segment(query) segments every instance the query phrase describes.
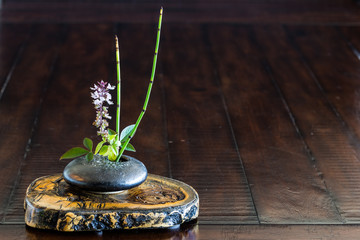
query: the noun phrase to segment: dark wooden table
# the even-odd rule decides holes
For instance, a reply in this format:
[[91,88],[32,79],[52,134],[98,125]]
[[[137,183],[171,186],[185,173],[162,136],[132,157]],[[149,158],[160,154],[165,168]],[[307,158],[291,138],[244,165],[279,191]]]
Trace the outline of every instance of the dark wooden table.
[[96,129],[91,125],[95,116],[90,97],[89,88],[100,79],[115,82],[114,34],[119,34],[123,85],[122,125],[126,126],[135,122],[143,103],[151,70],[159,3],[147,4],[128,1],[117,4],[111,1],[90,7],[78,1],[65,6],[55,1],[48,5],[37,2],[14,1],[5,1],[0,20],[0,239],[169,239],[356,239],[360,234],[360,95],[360,7],[352,1],[283,1],[215,2],[197,1],[194,5],[186,1],[166,5],[157,73],[148,111],[132,143],[137,149],[137,153],[131,154],[145,163],[149,172],[181,180],[193,186],[200,195],[200,215],[198,221],[185,224],[178,230],[137,231],[67,234],[26,228],[24,224],[23,200],[27,186],[37,177],[61,172],[68,161],[59,161],[59,156],[69,148],[81,145],[83,137],[96,138]]

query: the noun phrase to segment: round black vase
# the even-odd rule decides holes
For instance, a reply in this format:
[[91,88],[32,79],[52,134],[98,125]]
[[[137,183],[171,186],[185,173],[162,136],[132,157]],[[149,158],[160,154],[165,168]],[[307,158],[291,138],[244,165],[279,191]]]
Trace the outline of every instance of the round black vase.
[[127,156],[123,156],[119,162],[110,162],[106,156],[95,155],[93,160],[89,161],[84,157],[80,157],[73,160],[66,166],[63,172],[64,180],[69,184],[87,191],[100,192],[116,192],[136,187],[145,181],[147,177],[147,170],[144,164],[135,158]]

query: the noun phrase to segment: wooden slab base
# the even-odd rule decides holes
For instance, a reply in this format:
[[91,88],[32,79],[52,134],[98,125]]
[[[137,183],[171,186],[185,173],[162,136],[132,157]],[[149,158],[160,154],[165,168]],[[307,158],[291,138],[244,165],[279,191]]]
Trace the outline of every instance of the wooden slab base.
[[35,228],[56,230],[61,231],[97,231],[117,229],[156,228],[169,228],[197,218],[199,211],[199,200],[197,192],[190,186],[182,182],[175,180],[151,174],[149,174],[147,180],[138,187],[113,194],[101,194],[83,191],[72,187],[65,182],[61,174],[37,178],[29,186],[27,190],[24,204],[25,212],[25,221],[27,225]]

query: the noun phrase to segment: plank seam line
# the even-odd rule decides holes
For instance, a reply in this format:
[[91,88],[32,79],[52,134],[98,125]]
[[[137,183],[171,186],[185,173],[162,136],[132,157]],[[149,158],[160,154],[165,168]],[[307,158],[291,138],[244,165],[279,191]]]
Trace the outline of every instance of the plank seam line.
[[[314,162],[313,166],[318,175],[320,176],[320,172],[318,168],[316,163],[316,159],[313,154],[310,148],[306,142],[296,122],[296,120],[292,112],[291,111],[289,106],[282,92],[273,75],[271,68],[268,64],[268,63],[264,61],[263,63],[265,68],[268,73],[271,80],[278,93],[281,97],[281,99],[290,118],[292,123],[304,146],[306,152],[309,158]],[[325,180],[321,178],[324,185],[326,189],[326,192],[329,196],[332,201],[337,212],[340,217],[342,218],[342,216],[336,203],[335,199],[329,190]],[[344,219],[341,220],[344,221]]]
[[310,148],[306,143],[303,137],[303,135],[296,121],[296,119],[289,106],[286,100],[284,95],[281,90],[275,78],[274,77],[273,72],[269,64],[267,59],[263,59],[262,63],[274,87],[279,95],[287,113],[290,119],[292,124],[305,147],[306,152],[309,158],[314,162],[316,161],[316,158],[314,157]]
[[[40,99],[38,107],[35,112],[35,117],[33,123],[32,128],[30,132],[30,136],[25,147],[25,150],[22,161],[19,167],[15,182],[9,195],[8,202],[6,205],[3,216],[2,221],[5,221],[7,213],[8,213],[9,209],[9,207],[15,194],[15,192],[20,183],[21,179],[21,172],[27,158],[28,154],[31,150],[32,141],[34,137],[39,120],[40,113],[43,105],[44,100],[44,96],[40,98]],[[57,62],[58,56],[56,55],[51,65],[51,72],[53,72],[54,66]],[[48,85],[49,85],[49,83],[53,77],[51,75],[49,79],[43,88],[43,93],[45,93]]]
[[[353,143],[353,139],[359,139],[357,135],[353,132],[355,132],[347,123],[342,117],[340,113],[335,106],[336,105],[333,105],[328,97],[324,88],[313,70],[310,66],[305,56],[302,52],[299,46],[296,42],[293,35],[291,34],[289,29],[285,26],[283,26],[284,29],[286,33],[290,43],[298,54],[304,66],[305,67],[319,89],[324,98],[329,109],[333,112],[340,123],[345,130],[346,135],[349,137],[351,143]],[[358,60],[360,60],[360,53],[355,47],[346,37],[340,30],[338,26],[330,26],[335,28],[337,32],[340,36],[347,44],[350,49]]]
[[214,54],[211,49],[212,49],[212,45],[209,39],[209,36],[208,25],[202,25],[202,38],[204,42],[206,51],[209,57],[212,67],[213,65],[214,73],[214,77],[218,90],[224,109],[229,128],[235,149],[237,154],[238,160],[241,166],[248,192],[250,193],[252,205],[255,212],[255,213],[258,223],[260,223],[260,221],[257,209],[254,200],[253,194],[251,189],[249,185],[249,182],[242,159],[238,145],[238,141],[237,141],[233,127],[233,126],[229,113],[225,97],[224,98],[224,93],[221,86],[221,82],[218,70],[218,64],[214,57]]
[[30,34],[32,30],[32,27],[31,27],[26,38],[22,44],[21,45],[16,54],[15,60],[14,61],[7,75],[3,85],[0,91],[0,100],[1,100],[3,96],[15,70],[15,69],[19,63],[24,52],[26,45],[27,45],[30,38]]
[[336,26],[336,29],[339,34],[347,44],[350,49],[358,60],[360,61],[360,52],[352,43],[344,34],[339,28],[340,27]]
[[[310,148],[306,142],[301,131],[296,122],[296,119],[291,110],[286,100],[284,95],[281,90],[273,74],[270,66],[267,59],[263,63],[265,68],[268,73],[271,80],[278,93],[281,97],[282,101],[295,128],[304,145],[306,152],[308,156],[313,162],[313,167],[319,175],[320,172],[317,165],[317,161]],[[282,26],[286,33],[288,40],[293,48],[294,47],[296,51],[300,56],[303,63],[309,72],[311,70],[304,56],[295,42],[289,31],[286,26]],[[326,192],[332,201],[337,212],[340,217],[343,224],[345,220],[342,215],[335,199],[328,187],[324,178],[322,181],[326,189]],[[318,81],[316,81],[317,86],[323,88]],[[326,100],[330,104],[328,100],[325,95]],[[320,89],[323,94],[325,93]]]
[[[346,129],[346,133],[350,138],[351,139],[356,138],[354,139],[358,139],[356,135],[351,130],[351,128],[345,121],[341,116],[339,112],[336,108],[331,102],[327,96],[325,90],[321,84],[318,78],[312,69],[309,64],[309,62],[302,51],[301,51],[300,47],[297,42],[296,44],[295,38],[288,28],[288,27],[283,25],[283,29],[285,30],[288,40],[300,57],[303,64],[314,81],[320,90],[320,91],[325,99],[327,104],[330,109],[335,115],[342,126]],[[340,212],[340,208],[335,200],[336,199],[331,192],[328,187],[325,179],[323,179],[327,192],[331,198],[334,203],[334,205],[343,223],[346,223],[349,219]],[[316,170],[320,172],[318,169],[316,162],[314,166]],[[338,28],[334,28],[337,29],[339,34],[342,35],[339,32]],[[344,35],[343,38],[346,42],[346,39]]]
[[326,92],[315,73],[310,66],[305,56],[298,45],[295,41],[294,36],[293,37],[288,28],[289,27],[283,26],[284,29],[286,33],[288,39],[290,43],[298,54],[304,66],[305,67],[319,89],[321,93],[325,99],[329,109],[332,111],[340,122],[341,125],[347,129],[347,133],[350,137],[354,137],[354,134],[350,134],[354,131],[348,131],[351,129],[346,122],[341,116],[340,112],[337,109],[331,102],[327,96]]
[[[26,159],[31,149],[32,140],[35,134],[36,129],[38,124],[40,114],[46,94],[48,88],[50,84],[54,78],[54,73],[55,67],[58,61],[59,56],[59,52],[60,46],[63,42],[65,38],[60,37],[56,52],[49,69],[50,73],[50,75],[47,80],[43,87],[42,91],[42,95],[39,102],[38,107],[35,112],[35,116],[29,138],[27,143],[25,147],[25,150],[22,161],[19,167],[14,184],[9,195],[7,203],[4,205],[6,206],[4,210],[3,216],[1,220],[1,222],[5,222],[6,217],[9,211],[9,208],[11,204],[12,200],[15,195],[16,190],[19,185],[21,181],[21,173],[22,169],[25,164]],[[64,35],[63,31],[61,34]]]
[[308,62],[298,45],[295,41],[293,36],[291,36],[290,32],[286,26],[283,26],[290,43],[294,48],[300,57],[303,64],[319,89],[325,99],[327,104],[329,108],[335,115],[343,126],[347,128],[349,128],[339,112],[336,108],[331,102],[327,96],[324,88],[321,84],[318,77],[316,75],[310,66]]

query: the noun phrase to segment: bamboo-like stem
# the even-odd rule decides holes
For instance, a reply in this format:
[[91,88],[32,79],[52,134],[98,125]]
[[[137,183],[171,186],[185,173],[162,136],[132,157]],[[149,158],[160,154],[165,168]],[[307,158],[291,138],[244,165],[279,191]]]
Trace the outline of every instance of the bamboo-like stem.
[[152,71],[150,81],[147,92],[143,108],[137,120],[133,129],[128,137],[126,141],[120,150],[120,151],[116,160],[118,162],[120,159],[127,146],[131,139],[134,135],[147,109],[148,104],[153,83],[155,75],[156,66],[158,53],[160,39],[160,35],[162,22],[163,9],[161,6],[159,20],[158,24],[157,35],[155,50],[153,61]]
[[121,95],[121,86],[120,67],[120,60],[119,47],[118,38],[115,34],[116,55],[116,59],[117,73],[117,105],[116,124],[116,129],[117,135],[116,140],[119,140],[120,130],[120,113]]

